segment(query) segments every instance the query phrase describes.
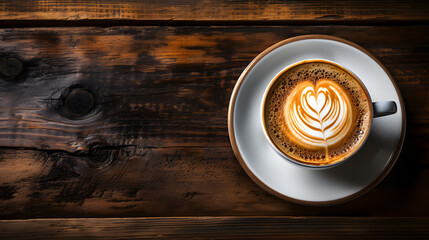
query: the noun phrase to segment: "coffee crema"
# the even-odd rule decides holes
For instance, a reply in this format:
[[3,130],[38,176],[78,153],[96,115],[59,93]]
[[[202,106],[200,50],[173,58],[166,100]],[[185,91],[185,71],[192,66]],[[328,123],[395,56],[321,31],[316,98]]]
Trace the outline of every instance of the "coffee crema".
[[343,160],[355,152],[363,142],[368,133],[372,116],[370,99],[361,83],[347,71],[335,65],[323,60],[307,60],[283,71],[277,78],[268,91],[264,104],[264,120],[267,132],[270,138],[279,150],[291,159],[305,164],[316,165],[329,165]]

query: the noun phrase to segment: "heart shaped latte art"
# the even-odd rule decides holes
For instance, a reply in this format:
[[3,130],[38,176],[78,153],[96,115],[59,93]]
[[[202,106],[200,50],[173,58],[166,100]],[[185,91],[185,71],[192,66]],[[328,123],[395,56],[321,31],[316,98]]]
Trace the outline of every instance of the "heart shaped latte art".
[[317,81],[316,85],[309,81],[300,82],[292,91],[288,97],[284,109],[284,114],[285,122],[289,132],[292,141],[303,147],[314,149],[326,148],[339,142],[347,136],[351,130],[352,124],[352,112],[351,101],[348,95],[340,85],[328,79]]

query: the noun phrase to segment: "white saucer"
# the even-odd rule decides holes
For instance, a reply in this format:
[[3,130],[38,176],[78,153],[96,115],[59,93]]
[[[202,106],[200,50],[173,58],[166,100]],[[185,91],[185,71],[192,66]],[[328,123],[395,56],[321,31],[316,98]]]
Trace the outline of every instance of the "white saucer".
[[[361,195],[370,190],[384,178],[393,166],[401,150],[405,134],[405,111],[403,101],[398,88],[384,66],[371,54],[361,47],[346,40],[330,36],[320,35],[307,35],[287,39],[272,46],[257,56],[244,71],[237,82],[230,101],[228,117],[228,129],[233,150],[241,165],[247,173],[260,187],[277,196],[303,205],[330,205],[346,201]],[[399,110],[395,114],[374,119],[372,129],[365,145],[350,159],[342,164],[332,168],[319,170],[309,169],[295,165],[282,158],[270,145],[264,136],[260,121],[261,105],[264,91],[274,76],[287,66],[305,59],[326,59],[337,63],[349,69],[361,79],[367,88],[373,101],[395,101]]]

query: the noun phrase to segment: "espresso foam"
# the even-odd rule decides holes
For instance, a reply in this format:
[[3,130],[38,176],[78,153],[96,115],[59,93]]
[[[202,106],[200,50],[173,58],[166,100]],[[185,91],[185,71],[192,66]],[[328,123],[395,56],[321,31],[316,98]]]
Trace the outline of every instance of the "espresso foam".
[[289,69],[282,73],[271,87],[268,93],[264,109],[264,119],[268,133],[277,147],[289,157],[297,161],[314,165],[327,165],[343,160],[353,153],[361,144],[368,133],[371,119],[371,114],[370,100],[359,81],[346,71],[334,65],[324,62],[311,61],[300,64]]

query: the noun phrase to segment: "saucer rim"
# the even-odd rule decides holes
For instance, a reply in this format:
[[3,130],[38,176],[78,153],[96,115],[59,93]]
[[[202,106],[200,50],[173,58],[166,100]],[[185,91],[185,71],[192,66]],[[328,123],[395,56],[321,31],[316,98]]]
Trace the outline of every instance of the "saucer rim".
[[[391,171],[399,156],[402,149],[405,137],[406,125],[406,118],[404,102],[400,91],[397,85],[389,71],[386,68],[374,55],[364,48],[357,44],[345,39],[329,35],[310,34],[292,37],[281,41],[269,47],[255,57],[251,62],[243,71],[238,79],[232,92],[228,109],[228,132],[231,146],[235,155],[241,166],[249,177],[260,187],[271,194],[282,199],[301,205],[314,206],[326,206],[335,205],[349,201],[365,194],[379,184],[387,175]],[[245,162],[238,148],[234,132],[233,118],[236,99],[241,86],[245,78],[253,67],[262,59],[271,52],[280,47],[290,43],[308,39],[322,39],[340,42],[351,46],[359,50],[374,60],[384,71],[392,82],[401,105],[402,117],[402,126],[399,144],[393,157],[385,168],[375,180],[362,189],[348,196],[328,201],[310,201],[297,199],[283,194],[270,187],[261,181],[250,169]]]

